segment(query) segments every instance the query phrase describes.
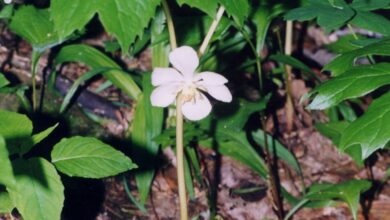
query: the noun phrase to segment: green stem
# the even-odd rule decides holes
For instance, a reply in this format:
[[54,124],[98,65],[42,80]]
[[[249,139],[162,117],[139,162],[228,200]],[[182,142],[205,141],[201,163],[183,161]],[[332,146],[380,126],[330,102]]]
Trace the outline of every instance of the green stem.
[[39,59],[40,59],[41,53],[36,51],[33,51],[32,54],[31,68],[32,82],[32,99],[33,111],[36,111],[37,109],[37,99],[36,82],[36,72]]
[[180,219],[183,220],[188,220],[187,201],[186,194],[184,163],[184,157],[183,134],[183,125],[182,102],[182,97],[180,94],[177,98],[176,103],[176,146],[177,168],[177,176],[179,196],[180,210]]
[[168,29],[169,35],[170,40],[171,50],[173,50],[177,48],[177,43],[175,31],[172,16],[169,7],[168,2],[167,4],[166,0],[162,0],[162,4],[165,16],[166,16]]
[[261,59],[258,52],[257,51],[255,46],[252,42],[249,35],[248,35],[246,31],[241,28],[239,28],[243,36],[249,45],[255,57],[256,62],[256,66],[259,80],[259,86],[260,94],[263,94],[263,85],[262,74]]
[[224,13],[225,9],[223,6],[220,6],[220,8],[218,10],[216,18],[215,18],[210,27],[207,34],[202,43],[199,50],[198,55],[199,57],[203,55],[204,54],[217,27]]

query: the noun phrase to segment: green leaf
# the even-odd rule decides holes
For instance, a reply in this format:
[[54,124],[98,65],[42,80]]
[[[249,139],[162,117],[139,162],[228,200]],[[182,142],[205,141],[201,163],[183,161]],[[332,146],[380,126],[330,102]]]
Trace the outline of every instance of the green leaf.
[[241,132],[232,131],[231,129],[225,129],[221,128],[216,131],[217,144],[210,139],[200,142],[200,145],[208,148],[217,150],[221,154],[228,156],[246,165],[258,173],[261,177],[266,178],[268,172],[264,163],[262,159],[248,141],[245,133],[241,131]]
[[[121,46],[123,53],[127,51],[131,43],[133,43],[137,36],[141,37],[144,30],[147,26],[151,18],[154,16],[156,8],[161,2],[158,0],[134,0],[130,1],[126,0],[112,0],[108,1],[104,0],[100,0],[98,4],[99,8],[99,17],[105,28],[109,33],[115,36],[118,40]],[[79,0],[85,2],[85,4],[91,4],[83,0]]]
[[328,70],[331,71],[333,76],[337,76],[342,74],[355,65],[354,61],[355,62],[357,58],[362,57],[369,55],[373,55],[390,56],[390,39],[384,39],[384,40],[374,43],[371,44],[365,47],[354,50],[343,54],[338,56],[324,67],[324,70]]
[[26,153],[32,149],[32,147],[39,143],[43,140],[54,131],[59,124],[60,123],[56,123],[56,124],[50,127],[43,131],[33,135],[31,141],[24,142],[21,146],[20,148],[20,152],[18,152],[22,155]]
[[19,144],[25,141],[31,141],[31,135],[33,127],[32,128],[32,123],[28,117],[24,115],[18,113],[2,110],[0,110],[0,134],[6,141],[7,147],[10,155],[20,152]]
[[310,109],[316,109],[321,110],[336,105],[342,101],[346,99],[359,97],[367,94],[382,86],[390,83],[390,63],[378,63],[380,64],[369,65],[365,65],[352,68],[340,76],[334,78],[324,83],[318,87],[310,93],[311,96],[315,96],[313,100],[308,107]]
[[8,85],[9,85],[10,82],[8,81],[2,73],[0,73],[0,88],[2,88]]
[[82,30],[85,25],[90,21],[96,12],[96,8],[100,1],[96,0],[91,0],[87,1],[79,0],[51,0],[50,5],[50,15],[55,25],[55,29],[58,33],[60,38],[63,39],[70,35],[76,30]]
[[[302,171],[298,162],[294,155],[287,149],[278,141],[271,136],[267,134],[267,142],[270,153],[271,152],[275,151],[275,155],[280,159],[284,161],[290,166],[294,169],[294,171],[300,175],[302,175]],[[252,136],[255,142],[260,145],[264,150],[265,148],[264,131],[260,130],[255,131],[257,132],[252,132]]]
[[229,116],[229,112],[231,109],[227,106],[235,106],[230,103],[229,104],[221,103],[215,107],[214,112],[219,114],[216,117],[218,121],[217,126],[222,128],[229,129],[238,130],[236,131],[242,130],[247,122],[249,117],[256,112],[258,112],[265,109],[271,96],[268,95],[256,102],[251,102],[241,99],[239,99],[237,103],[237,111],[233,114]]
[[342,133],[349,124],[349,122],[345,121],[336,121],[338,122],[322,123],[317,123],[315,126],[316,129],[323,135],[331,139],[333,143],[333,144],[337,145],[339,144]]
[[[152,106],[149,98],[153,88],[151,84],[151,73],[144,75],[143,82],[144,95],[138,100],[135,112],[135,115],[132,128],[131,139],[133,144],[132,149],[134,152],[134,158],[136,158],[136,163],[144,165],[136,175],[137,186],[143,185],[139,190],[141,203],[144,204],[146,201],[154,174],[155,165],[157,165],[151,161],[155,161],[155,157],[160,146],[152,139],[160,134],[163,126],[163,108],[158,108]],[[145,163],[145,161],[149,161],[149,163]]]
[[299,69],[306,73],[309,73],[311,77],[315,78],[319,81],[321,81],[315,72],[314,72],[305,64],[299,60],[291,56],[286,55],[282,54],[275,54],[270,56],[270,59],[273,60],[289,65],[292,67]]
[[249,4],[248,0],[233,0],[235,1],[229,0],[219,0],[219,1],[225,8],[227,13],[235,19],[240,26],[243,26],[245,20],[249,14],[250,5]]
[[121,152],[116,150],[110,146],[94,138],[76,136],[71,138],[65,138],[55,145],[51,155],[52,161],[58,170],[67,175],[88,178],[101,178],[115,175],[137,167],[132,161]]
[[[0,165],[1,169],[0,176],[0,184],[4,185],[5,186],[13,186],[14,182],[13,168],[12,167],[11,162],[9,158],[9,155],[4,138],[1,135],[0,137]],[[0,208],[1,210],[1,206]]]
[[359,27],[359,28],[366,29],[371,31],[380,33],[386,36],[390,35],[390,30],[386,27],[390,26],[390,20],[383,16],[372,12],[364,11],[358,11],[356,15],[350,22],[352,24]]
[[285,20],[293,20],[304,21],[311,20],[317,17],[317,22],[320,26],[324,27],[327,32],[337,29],[346,24],[355,14],[354,10],[353,10],[342,0],[335,0],[333,5],[328,2],[328,1],[308,0],[308,5],[298,8],[292,10],[285,14]]
[[108,1],[104,0],[95,0],[91,1],[77,0],[66,1],[62,0],[52,0],[51,15],[54,21],[56,30],[61,34],[61,38],[64,38],[75,30],[80,30],[92,18],[95,13],[98,13],[101,21],[106,30],[117,38],[121,47],[123,52],[127,53],[129,46],[135,41],[136,37],[141,37],[144,30],[147,26],[150,20],[154,15],[156,8],[161,2],[158,0],[134,0],[130,1],[126,0],[112,0]]
[[339,148],[345,151],[349,148],[361,147],[361,158],[365,159],[378,149],[384,148],[390,139],[390,91],[388,93],[375,100],[368,109],[364,115],[353,122],[346,128],[342,135]]
[[7,189],[14,204],[25,220],[59,220],[64,200],[64,189],[60,177],[52,164],[42,158],[32,158],[27,160],[21,159],[15,160],[13,163],[16,184],[12,187],[7,188]]
[[177,0],[177,1],[181,7],[184,3],[185,4],[198,9],[208,14],[209,16],[214,17],[215,17],[217,8],[218,6],[218,1],[216,0],[206,0],[208,1],[200,0]]
[[[335,53],[341,54],[339,53],[345,53],[359,48],[360,47],[353,43],[356,41],[355,37],[351,34],[343,36],[342,36],[335,42],[329,43],[331,44],[324,45],[327,49]],[[363,36],[358,36],[360,40],[359,41],[365,40]]]
[[73,84],[69,89],[63,100],[62,104],[61,104],[59,112],[62,114],[66,110],[72,99],[76,93],[80,85],[84,83],[92,78],[97,75],[110,70],[109,68],[97,68],[87,72],[82,75],[76,80],[75,80]]
[[4,191],[0,191],[0,213],[11,213],[12,209],[13,211],[14,206],[8,193]]
[[50,48],[61,43],[62,42],[59,38],[57,33],[54,30],[53,22],[50,19],[49,11],[46,9],[37,9],[32,6],[22,6],[17,10],[12,18],[10,25],[11,30],[23,38],[30,43],[33,47],[35,51],[41,52],[48,48]]
[[104,67],[108,68],[112,68],[116,70],[107,71],[104,75],[107,79],[111,81],[115,86],[119,88],[124,92],[131,97],[135,99],[142,93],[139,87],[134,81],[130,75],[120,70],[122,68],[107,56],[93,47],[86,45],[79,45],[72,45],[63,47],[55,59],[56,64],[67,62],[81,62],[91,67],[92,69]]
[[14,10],[14,5],[12,4],[8,5],[5,5],[2,9],[1,7],[0,14],[0,19],[10,19],[12,17]]
[[354,0],[351,5],[354,9],[364,11],[368,11],[380,9],[384,8],[390,4],[390,0]]
[[354,218],[357,219],[357,213],[359,202],[360,193],[366,191],[371,187],[371,183],[365,180],[351,180],[346,182],[332,185],[330,184],[325,185],[322,189],[312,193],[308,193],[305,197],[306,199],[315,200],[339,199],[347,203],[350,210]]

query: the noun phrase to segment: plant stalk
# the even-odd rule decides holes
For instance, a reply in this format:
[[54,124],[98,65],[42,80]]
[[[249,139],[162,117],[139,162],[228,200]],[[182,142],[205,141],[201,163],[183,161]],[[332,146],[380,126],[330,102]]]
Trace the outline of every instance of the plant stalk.
[[271,153],[270,149],[269,149],[267,133],[265,127],[265,123],[266,119],[262,117],[261,120],[262,125],[264,132],[264,145],[266,157],[266,162],[269,174],[269,185],[271,193],[272,201],[273,208],[277,215],[279,220],[283,220],[284,219],[284,215],[283,200],[281,195],[280,184],[277,166],[277,155],[274,154],[274,149],[272,153]]
[[37,99],[36,82],[36,74],[38,62],[40,58],[41,54],[40,52],[34,51],[32,53],[31,66],[32,84],[32,101],[33,111],[35,112],[37,109]]
[[169,6],[166,0],[162,0],[162,4],[165,16],[166,16],[168,29],[170,42],[171,48],[171,50],[173,50],[177,48],[177,43],[175,31],[172,16],[169,7]]
[[202,43],[198,52],[198,56],[201,57],[205,52],[215,31],[224,13],[225,9],[223,6],[220,6],[220,7],[218,10],[216,17],[212,23],[209,29],[207,34]]
[[[291,132],[293,128],[293,124],[294,108],[292,98],[292,82],[291,84],[292,76],[292,67],[289,65],[285,65],[285,80],[287,96],[286,99],[286,111],[287,131]],[[292,52],[293,26],[293,22],[291,21],[287,21],[286,24],[285,48],[284,50],[285,54],[286,55],[291,56]]]
[[177,172],[178,190],[179,194],[180,214],[180,219],[183,220],[188,220],[187,200],[186,196],[184,162],[184,157],[183,134],[183,125],[182,102],[182,97],[180,94],[177,98],[176,103],[176,146],[177,168]]

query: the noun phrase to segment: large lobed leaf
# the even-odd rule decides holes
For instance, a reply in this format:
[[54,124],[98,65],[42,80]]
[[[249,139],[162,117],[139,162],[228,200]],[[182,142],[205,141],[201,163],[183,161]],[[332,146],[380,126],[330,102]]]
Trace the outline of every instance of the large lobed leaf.
[[50,11],[55,25],[55,29],[60,33],[60,38],[64,39],[70,34],[76,30],[82,29],[88,22],[92,18],[94,14],[98,13],[101,21],[107,32],[115,36],[118,40],[123,52],[127,52],[129,47],[137,37],[141,37],[144,30],[155,13],[156,7],[160,4],[160,0],[95,0],[91,1],[79,0],[52,0]]
[[94,138],[84,137],[74,137],[70,138],[65,138],[55,145],[51,154],[52,162],[58,170],[70,176],[73,176],[89,178],[101,178],[115,175],[137,167],[131,160],[122,153],[116,150],[110,146]]
[[245,20],[249,14],[250,5],[249,4],[248,0],[233,0],[235,1],[229,0],[219,0],[219,1],[225,8],[227,13],[235,19],[238,23],[238,24],[242,26],[243,25]]
[[377,99],[372,104],[364,115],[353,122],[345,129],[341,137],[339,149],[346,151],[350,148],[361,147],[361,158],[365,159],[377,150],[385,147],[390,140],[390,91],[388,93]]
[[311,94],[315,96],[313,100],[307,108],[321,110],[336,105],[342,101],[346,99],[359,97],[369,93],[383,85],[390,84],[390,63],[378,63],[380,64],[358,66],[350,69],[340,76],[326,82],[315,89]]
[[308,0],[308,5],[298,8],[292,10],[288,12],[285,16],[285,20],[295,20],[302,21],[311,20],[316,18],[319,25],[325,28],[325,30],[329,32],[342,26],[355,15],[355,11],[351,7],[346,4],[344,0],[334,0],[332,5],[331,1]]
[[390,56],[390,39],[384,39],[384,40],[374,43],[370,44],[367,46],[342,54],[338,56],[324,67],[324,70],[327,70],[331,71],[333,76],[337,76],[342,74],[355,65],[355,62],[357,58],[362,57],[369,55],[373,55]]
[[199,9],[203,11],[212,17],[215,17],[216,12],[218,4],[218,1],[216,0],[206,0],[208,1],[202,0],[177,0],[177,2],[181,5],[185,4]]
[[52,164],[42,158],[32,158],[27,160],[21,159],[15,160],[13,163],[16,184],[12,187],[7,188],[12,201],[25,220],[59,220],[64,200],[64,189],[60,177]]

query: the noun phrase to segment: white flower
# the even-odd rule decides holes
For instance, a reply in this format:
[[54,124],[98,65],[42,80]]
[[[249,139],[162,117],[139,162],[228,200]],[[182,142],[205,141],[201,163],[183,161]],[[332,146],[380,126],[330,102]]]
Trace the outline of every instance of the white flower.
[[152,84],[158,87],[153,90],[151,97],[151,102],[153,106],[162,107],[166,107],[174,103],[178,94],[182,94],[182,112],[185,117],[186,118],[194,121],[204,119],[211,111],[212,106],[210,102],[204,94],[205,91],[211,96],[218,100],[225,102],[231,102],[232,96],[229,90],[224,84],[228,82],[226,78],[219,74],[211,72],[194,73],[199,64],[199,59],[195,50],[187,46],[182,46],[172,51],[169,55],[170,62],[174,68],[155,68],[152,74]]
[[4,0],[5,5],[6,4],[9,4],[13,1],[11,0]]

